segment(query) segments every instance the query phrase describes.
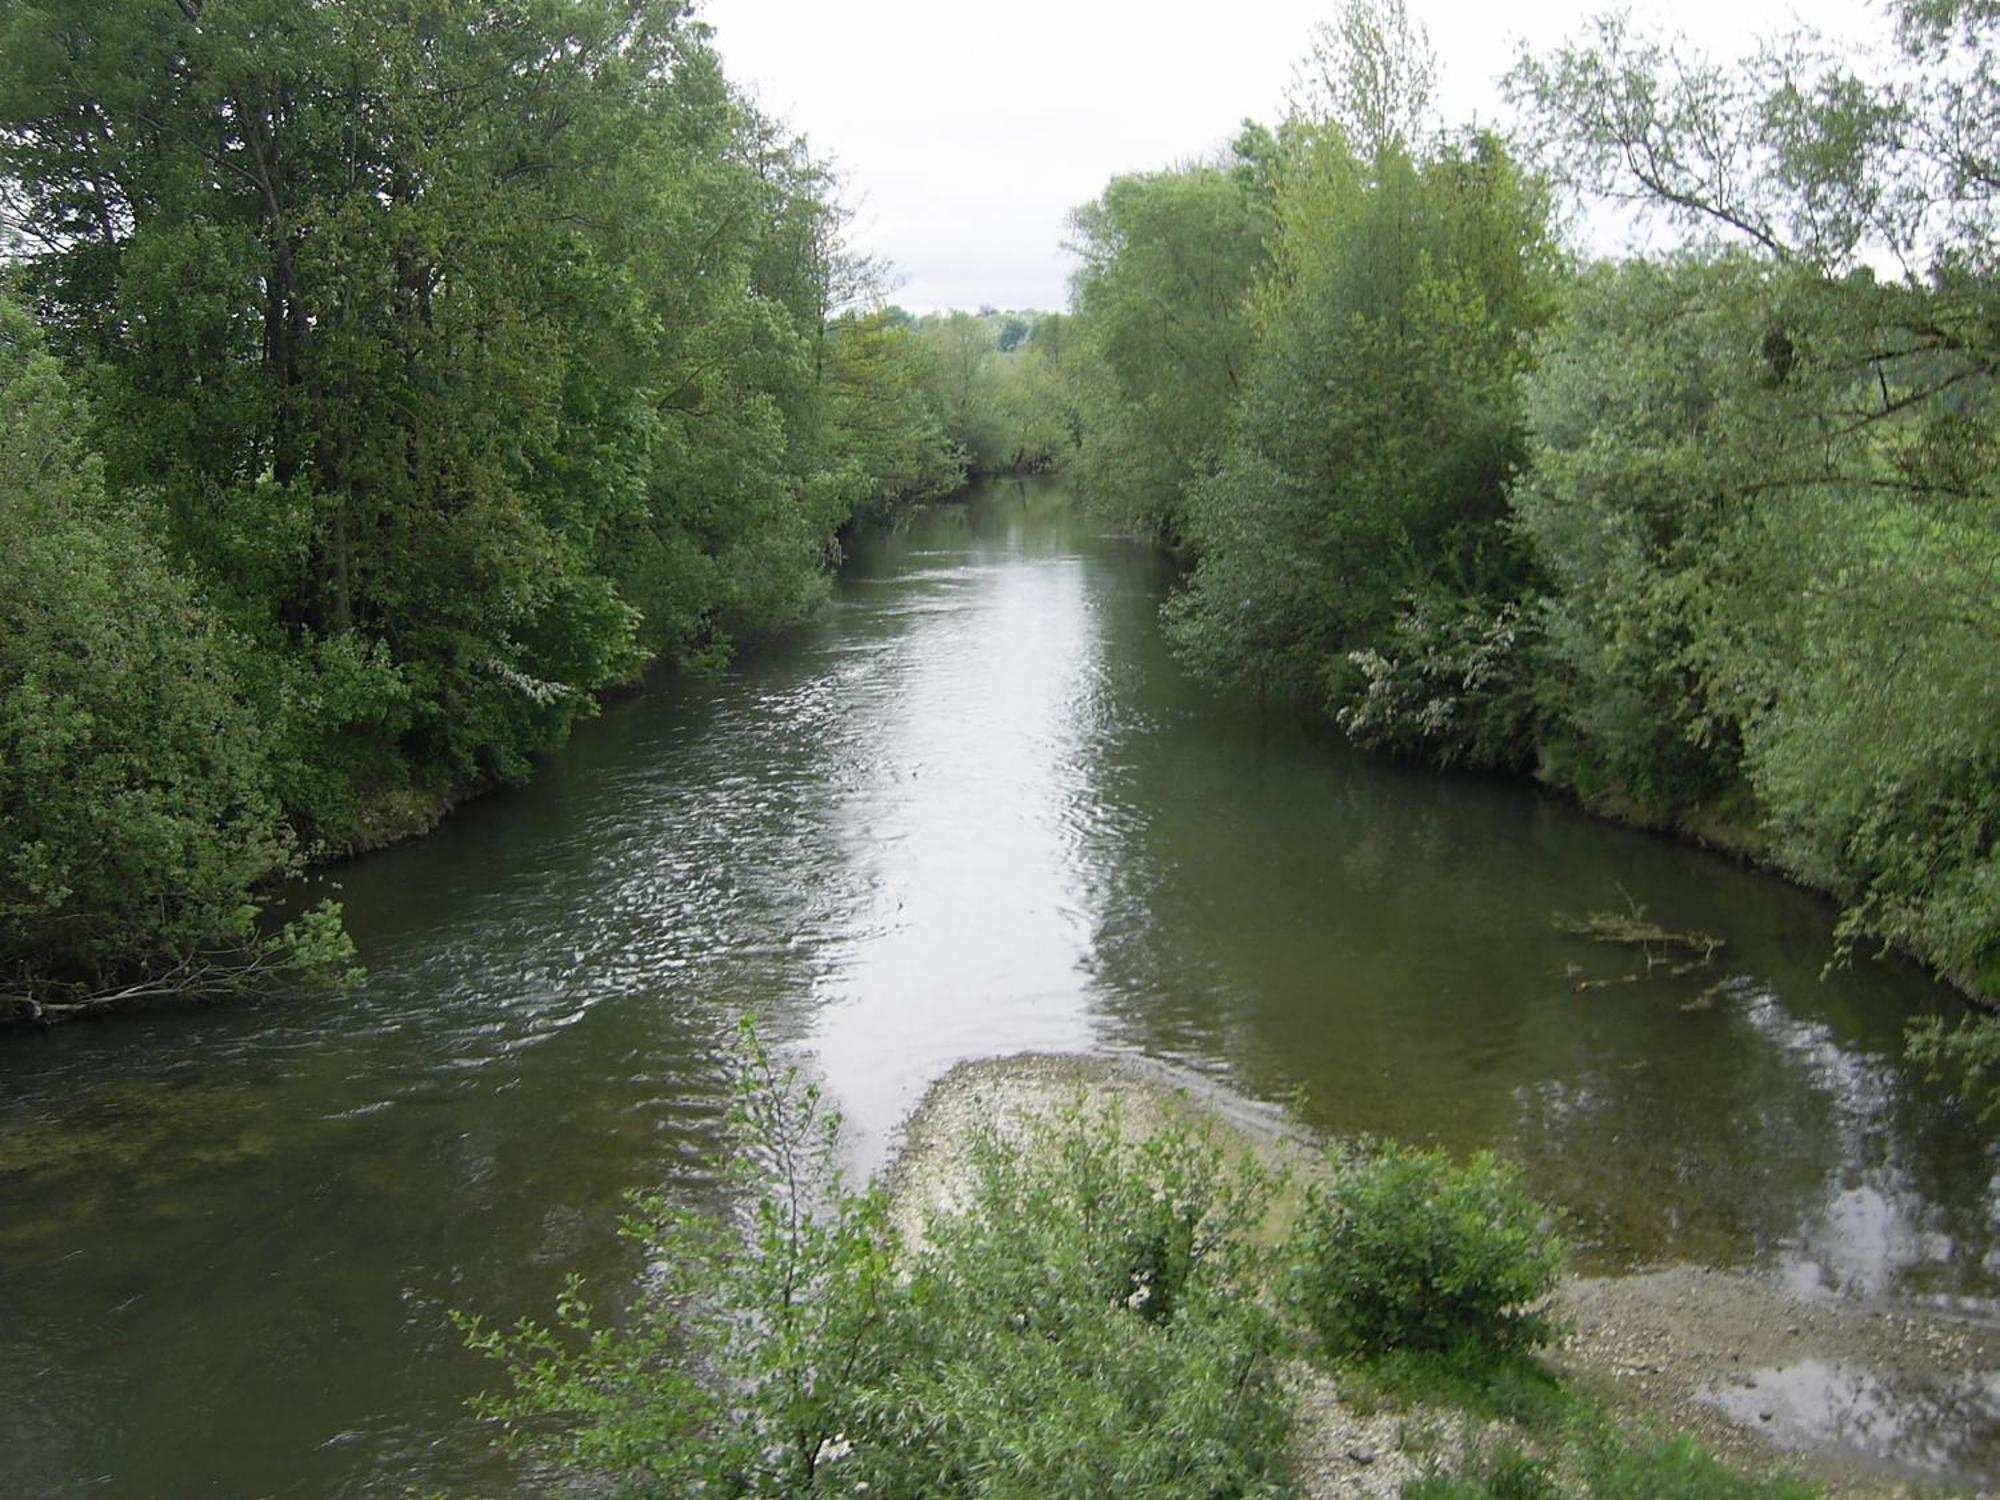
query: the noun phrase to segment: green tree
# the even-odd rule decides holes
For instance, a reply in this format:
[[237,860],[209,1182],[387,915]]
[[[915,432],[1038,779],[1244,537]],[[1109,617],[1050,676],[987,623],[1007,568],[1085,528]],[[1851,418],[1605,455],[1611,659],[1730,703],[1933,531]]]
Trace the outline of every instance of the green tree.
[[[1770,850],[1787,868],[1848,900],[1847,937],[1873,931],[1927,956],[1976,991],[2000,985],[2000,732],[1992,712],[2000,638],[1992,581],[2000,560],[2000,389],[1993,199],[1996,138],[1990,6],[1944,1],[1898,7],[1907,70],[1870,80],[1794,39],[1734,69],[1692,62],[1612,21],[1548,62],[1524,61],[1515,79],[1553,143],[1589,185],[1615,188],[1738,247],[1586,277],[1534,381],[1535,473],[1519,496],[1523,523],[1561,584],[1550,610],[1559,775],[1587,789],[1609,782],[1668,812],[1741,785]],[[1910,269],[1886,281],[1866,261],[1895,257]]]
[[[1060,355],[1062,337],[1059,326],[1051,332],[1051,314],[954,311],[929,316],[915,323],[926,367],[923,383],[939,423],[960,456],[963,472],[970,475],[1021,474],[1041,471],[1063,463],[1075,441],[1075,425]],[[1011,328],[1020,334],[1003,348]]]
[[233,679],[238,643],[145,533],[140,516],[106,498],[99,461],[86,445],[87,419],[31,321],[12,303],[0,301],[0,1007],[36,1017],[57,1016],[129,996],[234,989],[313,966],[342,968],[349,953],[332,912],[319,913],[281,939],[259,937],[257,887],[292,861],[294,848],[271,785],[268,733]]
[[[1535,574],[1507,524],[1506,487],[1523,459],[1517,380],[1528,364],[1529,334],[1547,318],[1559,269],[1543,187],[1490,134],[1446,139],[1397,113],[1370,118],[1389,96],[1342,81],[1429,76],[1427,61],[1374,54],[1341,61],[1323,48],[1320,63],[1329,78],[1327,117],[1290,124],[1269,276],[1256,299],[1258,339],[1231,443],[1216,473],[1193,489],[1189,528],[1199,566],[1168,617],[1176,642],[1204,669],[1321,703],[1366,739],[1446,757],[1518,763],[1529,741],[1520,656],[1510,631]],[[1329,40],[1350,48],[1385,49],[1408,32],[1396,12],[1360,7]]]
[[883,312],[845,314],[829,328],[825,381],[829,420],[843,448],[836,460],[848,470],[859,494],[856,514],[876,517],[956,489],[964,482],[964,455],[946,432],[928,377],[930,368],[920,335]]
[[9,8],[0,40],[0,154],[21,206],[31,288],[69,354],[89,363],[111,488],[148,497],[170,551],[265,654],[252,670],[280,732],[278,785],[296,822],[320,845],[366,843],[471,785],[516,777],[649,655],[714,661],[736,634],[794,620],[821,598],[833,534],[860,501],[909,483],[914,459],[858,440],[863,402],[828,386],[829,325],[866,277],[843,251],[835,181],[799,142],[736,95],[701,27],[676,0],[578,0],[496,9],[461,0],[362,0],[335,8],[256,0],[226,6],[85,0],[77,6]]
[[[869,286],[869,267],[845,253],[835,177],[799,140],[736,93],[701,25],[680,0],[562,0],[496,7],[467,0],[361,0],[331,5],[84,0],[0,8],[0,158],[26,293],[86,393],[107,492],[125,530],[158,542],[160,566],[214,614],[231,696],[252,704],[262,727],[243,753],[307,852],[367,845],[423,827],[465,790],[518,777],[650,656],[698,666],[723,660],[736,636],[797,620],[823,598],[837,531],[857,508],[936,489],[954,470],[930,415],[910,394],[922,365],[908,344],[840,324]],[[260,806],[221,757],[212,768],[222,822]]]
[[1274,143],[1267,131],[1246,124],[1228,161],[1118,177],[1073,216],[1074,246],[1083,262],[1072,283],[1076,350],[1069,364],[1081,438],[1076,467],[1076,485],[1101,511],[1129,529],[1173,543],[1184,540],[1187,487],[1212,470],[1225,445],[1229,420],[1249,370],[1253,336],[1248,297],[1264,263],[1272,219]]

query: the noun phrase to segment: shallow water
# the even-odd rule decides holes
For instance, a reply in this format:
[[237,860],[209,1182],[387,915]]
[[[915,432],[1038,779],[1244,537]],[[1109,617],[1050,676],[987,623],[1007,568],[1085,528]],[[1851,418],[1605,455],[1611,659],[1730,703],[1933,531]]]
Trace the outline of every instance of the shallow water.
[[1896,1468],[1915,1474],[1946,1477],[1976,1473],[1992,1460],[1992,1435],[2000,1426],[2000,1371],[1938,1378],[1887,1378],[1873,1370],[1819,1360],[1805,1360],[1780,1368],[1752,1371],[1744,1381],[1710,1392],[1707,1401],[1744,1426],[1766,1425],[1774,1442],[1793,1449],[1810,1449],[1850,1456],[1864,1463],[1888,1458]]
[[[1513,1154],[1597,1269],[1681,1259],[1765,1267],[1831,1296],[1943,1302],[1988,1319],[2000,1277],[1995,1148],[1897,1059],[1904,1018],[1951,1001],[1913,967],[1872,961],[1823,979],[1833,912],[1820,900],[1712,855],[1595,822],[1518,784],[1393,767],[1184,677],[1160,641],[1155,614],[1172,575],[1157,554],[1098,534],[1055,485],[1003,485],[857,545],[823,617],[709,684],[677,684],[611,708],[528,786],[467,807],[432,838],[330,872],[373,979],[352,996],[143,1014],[0,1041],[0,1493],[362,1495],[438,1486],[499,1493],[510,1476],[460,1402],[491,1377],[461,1346],[446,1310],[543,1314],[572,1269],[617,1293],[637,1268],[612,1229],[624,1190],[660,1184],[702,1198],[740,1013],[818,1067],[849,1117],[854,1161],[878,1164],[925,1085],[961,1058],[1079,1048],[1159,1058],[1275,1101],[1302,1089],[1312,1123]],[[1688,972],[1557,932],[1552,918],[1632,901],[1660,922],[1725,938],[1713,965]]]

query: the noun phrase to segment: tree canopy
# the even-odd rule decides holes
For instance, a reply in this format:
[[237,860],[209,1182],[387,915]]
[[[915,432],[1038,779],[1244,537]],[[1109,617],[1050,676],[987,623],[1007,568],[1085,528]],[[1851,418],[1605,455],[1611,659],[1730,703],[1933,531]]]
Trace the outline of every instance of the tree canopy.
[[[2000,108],[1989,0],[1902,0],[1893,10],[1896,63],[1874,74],[1802,32],[1728,65],[1610,15],[1550,54],[1523,54],[1509,80],[1522,123],[1513,136],[1449,127],[1430,113],[1436,79],[1427,41],[1398,0],[1355,0],[1319,33],[1291,114],[1232,175],[1221,165],[1117,181],[1078,218],[1087,232],[1076,294],[1083,432],[1076,470],[1105,511],[1184,542],[1192,565],[1167,626],[1191,663],[1327,711],[1358,741],[1435,759],[1521,767],[1621,815],[1725,835],[1847,903],[1844,944],[1868,933],[1927,957],[1973,993],[2000,994],[2000,448],[2000,244],[1994,239]],[[1564,247],[1554,214],[1564,190],[1638,204],[1680,236],[1674,249],[1595,264]],[[1186,316],[1188,257],[1130,202],[1146,203],[1237,271],[1204,323]],[[1186,201],[1225,202],[1225,179],[1261,208],[1220,232]],[[1199,365],[1159,341],[1198,325]]]
[[[855,515],[951,487],[965,464],[946,436],[921,339],[867,311],[868,267],[846,254],[835,174],[731,85],[702,25],[679,0],[166,3],[87,0],[0,11],[0,181],[19,258],[16,295],[46,329],[46,354],[8,312],[13,380],[52,394],[24,411],[68,445],[64,484],[12,476],[0,528],[38,541],[8,565],[45,570],[10,592],[19,621],[0,691],[64,722],[62,744],[99,820],[149,786],[213,838],[199,850],[120,840],[130,888],[82,880],[89,820],[41,826],[10,844],[1,911],[57,900],[89,942],[12,934],[0,960],[40,972],[72,961],[144,969],[257,906],[253,885],[300,853],[355,848],[422,827],[469,787],[518,778],[612,687],[652,660],[715,665],[742,635],[797,620],[820,600],[837,533]],[[109,721],[178,678],[150,736]],[[116,912],[159,893],[189,919],[122,927]],[[10,756],[8,773],[45,783],[53,763]],[[71,724],[98,699],[96,739]],[[123,656],[84,640],[133,639]]]

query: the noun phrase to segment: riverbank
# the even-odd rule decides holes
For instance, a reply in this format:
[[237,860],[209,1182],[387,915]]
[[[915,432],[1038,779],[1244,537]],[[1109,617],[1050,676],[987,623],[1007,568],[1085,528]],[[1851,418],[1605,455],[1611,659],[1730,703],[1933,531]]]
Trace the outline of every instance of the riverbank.
[[[1566,801],[1595,818],[1722,855],[1843,907],[1849,898],[1829,884],[1785,863],[1760,825],[1754,805],[1746,794],[1671,812],[1659,812],[1615,789],[1586,794],[1534,771],[1525,774],[1534,786]],[[1949,968],[1933,953],[1912,942],[1879,938],[1884,950],[1920,964],[1979,1012],[2000,1013],[2000,993],[1971,972]]]
[[[2000,1418],[2000,1332],[1946,1307],[1911,1303],[1868,1305],[1803,1294],[1762,1275],[1679,1265],[1628,1276],[1568,1278],[1554,1308],[1565,1332],[1547,1361],[1637,1435],[1687,1435],[1748,1473],[1790,1468],[1839,1497],[1881,1497],[1936,1493],[1987,1493],[1993,1453],[1952,1423]],[[1283,1111],[1244,1099],[1195,1074],[1136,1059],[1025,1054],[962,1064],[934,1084],[909,1118],[889,1177],[901,1232],[918,1236],[928,1215],[956,1208],[969,1171],[969,1143],[981,1128],[1018,1140],[1082,1098],[1095,1110],[1116,1104],[1126,1136],[1139,1141],[1169,1126],[1206,1125],[1231,1154],[1247,1150],[1265,1165],[1299,1174],[1315,1171],[1320,1152]],[[1396,1497],[1406,1483],[1533,1440],[1506,1424],[1450,1407],[1394,1403],[1301,1360],[1285,1376],[1300,1405],[1293,1455],[1300,1492],[1310,1497]]]

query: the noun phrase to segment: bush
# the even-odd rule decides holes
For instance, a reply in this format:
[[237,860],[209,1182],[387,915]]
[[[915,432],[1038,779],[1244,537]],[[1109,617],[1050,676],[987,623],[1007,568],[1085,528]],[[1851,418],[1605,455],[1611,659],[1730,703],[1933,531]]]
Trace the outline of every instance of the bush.
[[1684,1438],[1632,1447],[1608,1438],[1597,1443],[1586,1457],[1583,1493],[1606,1500],[1810,1500],[1821,1492],[1815,1487],[1784,1474],[1756,1479],[1738,1473],[1691,1441]]
[[1170,1130],[1135,1145],[1124,1141],[1116,1109],[1094,1115],[1079,1105],[1016,1145],[988,1137],[979,1144],[966,1211],[933,1221],[911,1271],[912,1300],[901,1326],[894,1415],[869,1456],[876,1492],[889,1495],[1154,1496],[1252,1496],[1286,1492],[1290,1403],[1277,1382],[1281,1327],[1257,1294],[1263,1262],[1249,1235],[1268,1202],[1268,1185],[1250,1162],[1228,1163],[1206,1136]]
[[1335,1160],[1333,1180],[1310,1191],[1300,1223],[1290,1290],[1294,1307],[1331,1353],[1379,1356],[1398,1351],[1458,1351],[1469,1345],[1514,1352],[1546,1343],[1553,1329],[1534,1305],[1551,1294],[1563,1269],[1564,1251],[1545,1211],[1525,1195],[1514,1172],[1483,1152],[1461,1169],[1443,1154],[1390,1146]]
[[622,1231],[644,1245],[651,1273],[628,1317],[601,1321],[573,1278],[559,1297],[554,1328],[525,1321],[505,1333],[460,1316],[469,1346],[506,1365],[513,1391],[474,1398],[474,1409],[503,1423],[510,1450],[537,1455],[576,1475],[617,1475],[643,1494],[815,1494],[815,1473],[866,1421],[863,1395],[884,1383],[893,1369],[879,1323],[900,1293],[884,1193],[849,1191],[832,1168],[838,1123],[824,1110],[818,1088],[775,1066],[753,1041],[729,1121],[736,1146],[715,1163],[726,1179],[755,1190],[743,1230],[674,1207],[658,1195],[637,1195]]
[[1551,1472],[1550,1464],[1510,1449],[1489,1462],[1474,1476],[1433,1476],[1404,1486],[1401,1500],[1565,1500],[1565,1492]]
[[269,732],[234,671],[241,647],[190,580],[174,570],[137,513],[106,496],[99,461],[84,440],[89,418],[26,313],[0,298],[0,1019],[21,1015],[50,1020],[123,1000],[163,995],[223,993],[344,974],[353,954],[330,907],[275,939],[259,928],[260,885],[293,866],[296,851],[272,785]]
[[1268,1202],[1268,1186],[1252,1166],[1226,1163],[1206,1137],[1170,1132],[1136,1145],[1124,1141],[1116,1115],[1075,1109],[1017,1144],[989,1136],[978,1144],[964,1210],[931,1220],[921,1246],[903,1244],[891,1226],[882,1189],[848,1190],[833,1171],[837,1129],[814,1087],[775,1066],[753,1042],[739,1092],[732,1170],[753,1198],[745,1232],[644,1199],[631,1225],[655,1269],[627,1319],[600,1320],[571,1284],[552,1329],[529,1323],[494,1333],[467,1319],[470,1343],[507,1366],[513,1390],[477,1403],[506,1426],[512,1444],[576,1474],[634,1481],[642,1493],[915,1496],[1267,1496],[1286,1491],[1289,1404],[1278,1382],[1279,1323],[1253,1291],[1259,1260],[1248,1233]]

